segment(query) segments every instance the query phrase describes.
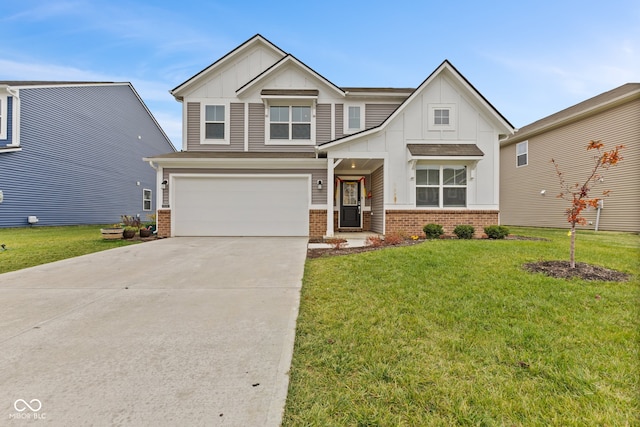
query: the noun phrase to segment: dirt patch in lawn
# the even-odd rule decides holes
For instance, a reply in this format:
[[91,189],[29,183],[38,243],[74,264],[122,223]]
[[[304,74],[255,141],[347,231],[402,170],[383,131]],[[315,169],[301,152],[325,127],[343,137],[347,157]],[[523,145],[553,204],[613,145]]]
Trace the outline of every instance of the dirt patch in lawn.
[[630,275],[618,271],[605,268],[584,263],[576,263],[575,268],[570,268],[570,261],[542,261],[540,262],[528,263],[523,266],[526,271],[537,273],[542,273],[550,277],[568,279],[576,277],[583,280],[600,281],[623,282],[629,280]]
[[[385,244],[378,246],[371,246],[334,249],[336,248],[329,248],[307,249],[307,258],[311,259],[316,258],[324,257],[345,255],[359,253],[368,252],[391,247],[412,246],[424,242],[424,239],[420,239],[416,240],[407,240],[393,245]],[[320,243],[322,239],[315,241],[315,243]]]

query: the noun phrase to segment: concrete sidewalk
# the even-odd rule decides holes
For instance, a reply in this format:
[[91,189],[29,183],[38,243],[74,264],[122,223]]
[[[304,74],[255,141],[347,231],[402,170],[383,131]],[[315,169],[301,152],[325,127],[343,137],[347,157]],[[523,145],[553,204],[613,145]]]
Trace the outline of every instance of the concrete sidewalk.
[[286,395],[307,242],[305,238],[172,238],[107,251],[0,275],[0,297],[4,305],[0,315],[0,397],[4,407],[0,415],[9,425],[21,425],[34,420],[46,420],[48,425],[158,425],[276,426],[280,424]]

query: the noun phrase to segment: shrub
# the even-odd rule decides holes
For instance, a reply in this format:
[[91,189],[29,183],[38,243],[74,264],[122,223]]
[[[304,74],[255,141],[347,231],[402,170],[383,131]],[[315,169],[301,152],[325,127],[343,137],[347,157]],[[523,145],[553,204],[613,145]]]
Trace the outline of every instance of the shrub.
[[385,234],[384,243],[387,245],[396,245],[404,241],[405,239],[404,234],[400,232],[393,232],[386,235]]
[[335,238],[330,238],[325,240],[325,242],[333,246],[333,249],[336,250],[342,249],[347,242],[345,239]]
[[382,246],[384,242],[383,241],[381,237],[376,235],[377,236],[368,236],[366,240],[366,245],[369,246],[374,247],[378,247]]
[[457,225],[453,231],[453,233],[460,239],[472,239],[475,231],[474,227],[471,225]]
[[429,224],[428,224],[423,227],[423,231],[425,232],[427,239],[432,239],[439,238],[443,233],[444,235],[444,231],[442,226],[438,224],[431,223]]
[[484,231],[490,239],[504,239],[509,233],[509,231],[507,227],[498,225],[492,225],[484,228]]

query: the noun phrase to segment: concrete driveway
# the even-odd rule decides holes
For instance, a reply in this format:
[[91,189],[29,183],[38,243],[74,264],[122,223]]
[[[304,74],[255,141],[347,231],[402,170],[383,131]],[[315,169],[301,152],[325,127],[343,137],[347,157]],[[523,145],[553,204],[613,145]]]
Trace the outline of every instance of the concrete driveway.
[[171,238],[107,251],[0,275],[0,425],[20,425],[37,420],[50,425],[156,425],[276,426],[280,424],[286,395],[307,242],[307,238]]

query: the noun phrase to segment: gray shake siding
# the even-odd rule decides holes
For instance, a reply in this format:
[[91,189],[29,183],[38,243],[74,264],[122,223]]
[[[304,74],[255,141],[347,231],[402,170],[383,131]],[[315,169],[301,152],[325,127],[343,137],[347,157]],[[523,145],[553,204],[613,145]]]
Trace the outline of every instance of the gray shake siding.
[[[152,117],[128,84],[97,86],[20,88],[20,141],[21,151],[0,153],[0,169],[2,176],[0,187],[4,194],[4,200],[0,205],[0,227],[27,226],[27,216],[38,216],[40,225],[100,224],[119,222],[121,214],[140,215],[143,220],[155,209],[156,172],[142,158],[173,151],[173,147]],[[143,211],[143,189],[152,189],[151,211]]]

